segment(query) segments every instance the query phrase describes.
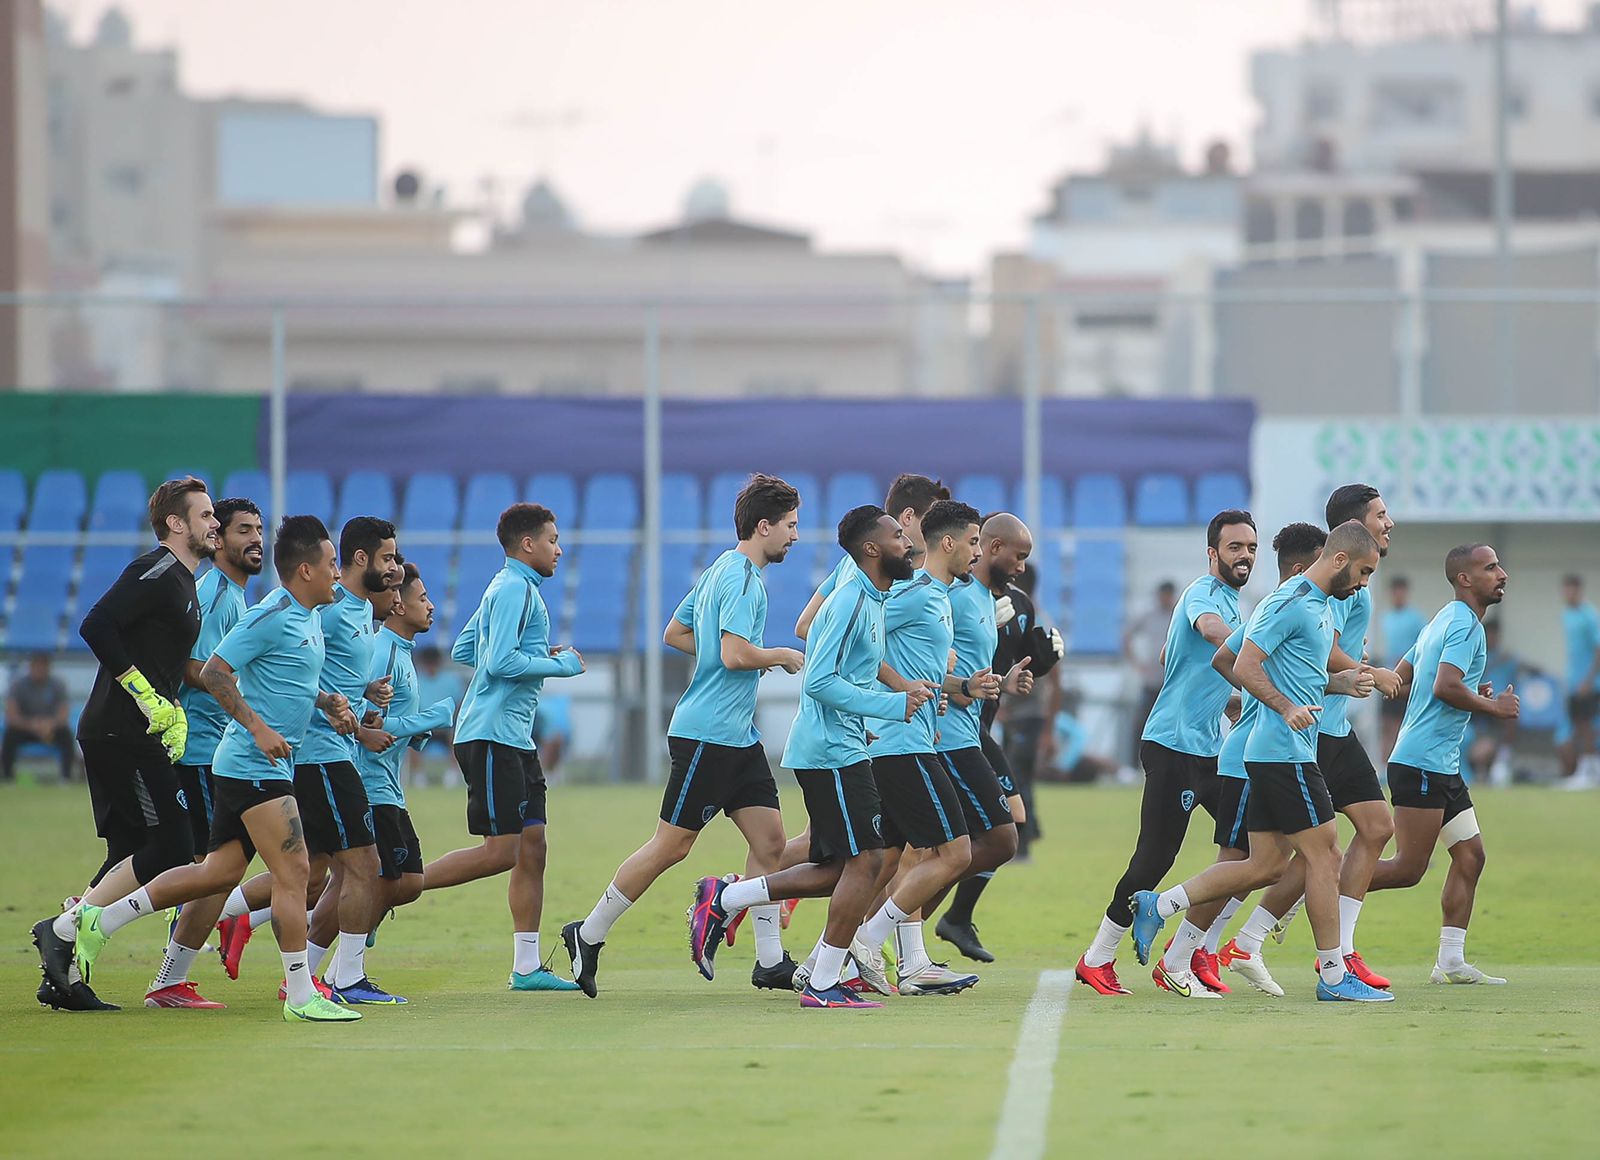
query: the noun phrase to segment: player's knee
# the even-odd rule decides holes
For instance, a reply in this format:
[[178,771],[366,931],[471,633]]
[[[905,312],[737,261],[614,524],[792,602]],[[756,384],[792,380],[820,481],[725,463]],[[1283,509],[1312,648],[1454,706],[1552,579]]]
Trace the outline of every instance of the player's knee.
[[529,827],[524,830],[518,843],[512,850],[513,865],[543,871],[547,860],[547,843],[543,827]]
[[1424,859],[1407,859],[1400,861],[1396,869],[1396,883],[1399,887],[1406,888],[1418,885],[1424,877],[1429,867],[1429,860]]
[[939,848],[937,854],[949,880],[954,881],[967,873],[972,861],[972,851],[970,839],[963,836]]
[[1385,812],[1380,815],[1376,815],[1356,829],[1355,840],[1381,852],[1394,837],[1395,829],[1392,817]]
[[423,874],[409,873],[401,876],[394,886],[392,897],[394,906],[403,906],[415,902],[421,895],[423,891]]
[[1018,848],[1018,830],[1016,824],[1003,824],[992,829],[986,839],[996,867],[1009,861],[1015,856]]
[[653,843],[659,861],[668,865],[677,865],[686,859],[694,846],[697,836],[694,832],[674,827],[666,832],[657,834]]
[[858,857],[863,868],[875,877],[882,872],[886,856],[884,850],[880,848],[863,851]]
[[1486,863],[1486,853],[1481,841],[1470,840],[1457,843],[1449,849],[1453,864],[1474,878],[1481,875]]

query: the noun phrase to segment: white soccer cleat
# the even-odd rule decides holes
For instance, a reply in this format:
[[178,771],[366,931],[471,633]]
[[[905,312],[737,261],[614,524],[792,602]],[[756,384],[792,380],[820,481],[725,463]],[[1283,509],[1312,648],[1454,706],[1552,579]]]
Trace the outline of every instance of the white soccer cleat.
[[1221,995],[1204,986],[1188,968],[1174,971],[1167,970],[1159,960],[1152,971],[1152,976],[1159,989],[1163,990],[1186,999],[1220,999]]
[[1271,936],[1277,944],[1282,945],[1286,939],[1289,928],[1303,907],[1304,901],[1303,897],[1294,904],[1284,916],[1277,921],[1271,929]]
[[855,962],[862,981],[875,992],[884,995],[894,995],[898,992],[887,976],[885,960],[881,948],[869,947],[861,938],[857,937],[852,940],[850,954]]
[[1436,963],[1432,970],[1430,981],[1435,984],[1480,985],[1504,985],[1508,982],[1505,978],[1488,975],[1473,965],[1464,963],[1459,967],[1447,969]]
[[1270,974],[1260,953],[1253,955],[1243,952],[1238,946],[1236,940],[1230,940],[1218,954],[1219,962],[1259,991],[1275,997],[1283,997],[1283,989]]
[[954,994],[976,985],[980,978],[972,974],[962,974],[951,971],[946,964],[930,962],[916,970],[899,976],[898,991],[903,996],[918,996]]

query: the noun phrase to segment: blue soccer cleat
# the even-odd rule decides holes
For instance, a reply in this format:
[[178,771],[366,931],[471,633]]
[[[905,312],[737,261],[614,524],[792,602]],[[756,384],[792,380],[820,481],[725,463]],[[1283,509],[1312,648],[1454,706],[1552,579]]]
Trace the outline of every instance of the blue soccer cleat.
[[546,968],[541,967],[531,972],[521,974],[513,972],[508,983],[509,989],[522,992],[576,992],[581,990],[578,983],[561,978]]
[[1129,906],[1133,913],[1133,921],[1131,931],[1138,963],[1148,965],[1152,944],[1165,923],[1157,910],[1158,892],[1141,889],[1129,898]]
[[1376,1002],[1393,1002],[1395,997],[1392,993],[1369,986],[1348,970],[1337,984],[1330,985],[1319,978],[1316,990],[1316,996],[1319,1001]]
[[400,1005],[408,1003],[405,998],[387,992],[364,975],[360,980],[348,986],[333,988],[335,1002],[348,1005],[367,1004]]

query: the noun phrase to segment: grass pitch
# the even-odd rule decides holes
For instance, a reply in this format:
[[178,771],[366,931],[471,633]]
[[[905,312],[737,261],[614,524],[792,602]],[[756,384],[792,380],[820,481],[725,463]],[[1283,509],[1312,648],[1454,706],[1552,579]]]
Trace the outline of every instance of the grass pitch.
[[[226,1012],[157,1011],[139,1005],[166,936],[162,922],[139,922],[115,939],[97,966],[96,989],[127,1009],[114,1015],[59,1015],[36,1007],[37,964],[26,931],[99,862],[84,790],[25,785],[0,789],[0,876],[6,936],[0,953],[0,1155],[429,1156],[583,1149],[588,1156],[990,1156],[1023,1013],[1044,968],[1072,968],[1132,847],[1138,793],[1048,787],[1039,803],[1047,834],[1031,865],[1003,869],[978,910],[985,942],[1001,956],[974,991],[952,999],[899,999],[880,1012],[802,1012],[793,997],[750,988],[751,936],[718,957],[718,979],[706,984],[687,961],[683,912],[695,876],[743,868],[737,832],[719,820],[688,861],[622,918],[602,955],[601,996],[508,993],[510,942],[503,880],[428,895],[387,924],[368,960],[374,978],[413,1001],[341,1027],[286,1026],[278,1018],[279,966],[269,931],[253,940],[237,983],[205,956],[193,976]],[[1309,929],[1303,918],[1268,960],[1290,994],[1276,1001],[1246,989],[1210,1005],[1159,995],[1126,946],[1119,964],[1134,996],[1108,1000],[1076,986],[1066,1011],[1047,1122],[1047,1156],[1167,1150],[1318,1157],[1583,1155],[1592,1144],[1600,1069],[1600,872],[1600,796],[1521,790],[1480,793],[1490,860],[1468,944],[1469,958],[1512,980],[1506,988],[1445,988],[1426,983],[1437,935],[1442,856],[1422,886],[1369,899],[1360,940],[1370,962],[1395,980],[1396,1003],[1379,1008],[1314,1003]],[[564,974],[559,925],[586,913],[617,863],[650,832],[658,802],[653,788],[556,787],[544,939]],[[412,809],[428,857],[466,843],[461,791],[432,789],[412,794]],[[819,932],[824,903],[802,903],[785,943],[802,955]],[[1209,822],[1194,825],[1178,874],[1209,862]],[[792,831],[803,822],[798,793],[784,793]]]

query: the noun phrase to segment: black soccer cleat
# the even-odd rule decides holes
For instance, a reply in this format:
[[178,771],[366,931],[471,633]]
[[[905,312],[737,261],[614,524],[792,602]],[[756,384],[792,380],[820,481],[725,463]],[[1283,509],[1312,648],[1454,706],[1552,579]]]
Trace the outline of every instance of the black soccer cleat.
[[977,929],[971,922],[956,922],[947,915],[937,923],[935,933],[939,938],[954,945],[961,954],[970,960],[987,963],[995,961],[995,956],[984,947],[979,940]]
[[38,950],[45,978],[58,993],[67,994],[71,988],[70,973],[74,957],[74,942],[58,937],[53,928],[54,919],[47,918],[41,920],[32,927],[32,939]]
[[595,998],[597,994],[596,975],[599,953],[606,943],[586,943],[581,936],[581,921],[575,921],[562,926],[561,936],[572,961],[572,973],[574,979],[587,997]]
[[788,992],[794,990],[794,979],[798,964],[792,958],[786,950],[780,962],[770,967],[763,967],[758,961],[752,969],[751,984],[758,989],[766,989],[779,990]]
[[88,1012],[101,1011],[120,1011],[121,1007],[101,1001],[86,982],[74,981],[65,991],[58,989],[48,977],[43,979],[36,993],[36,998],[41,1005],[61,1011]]

